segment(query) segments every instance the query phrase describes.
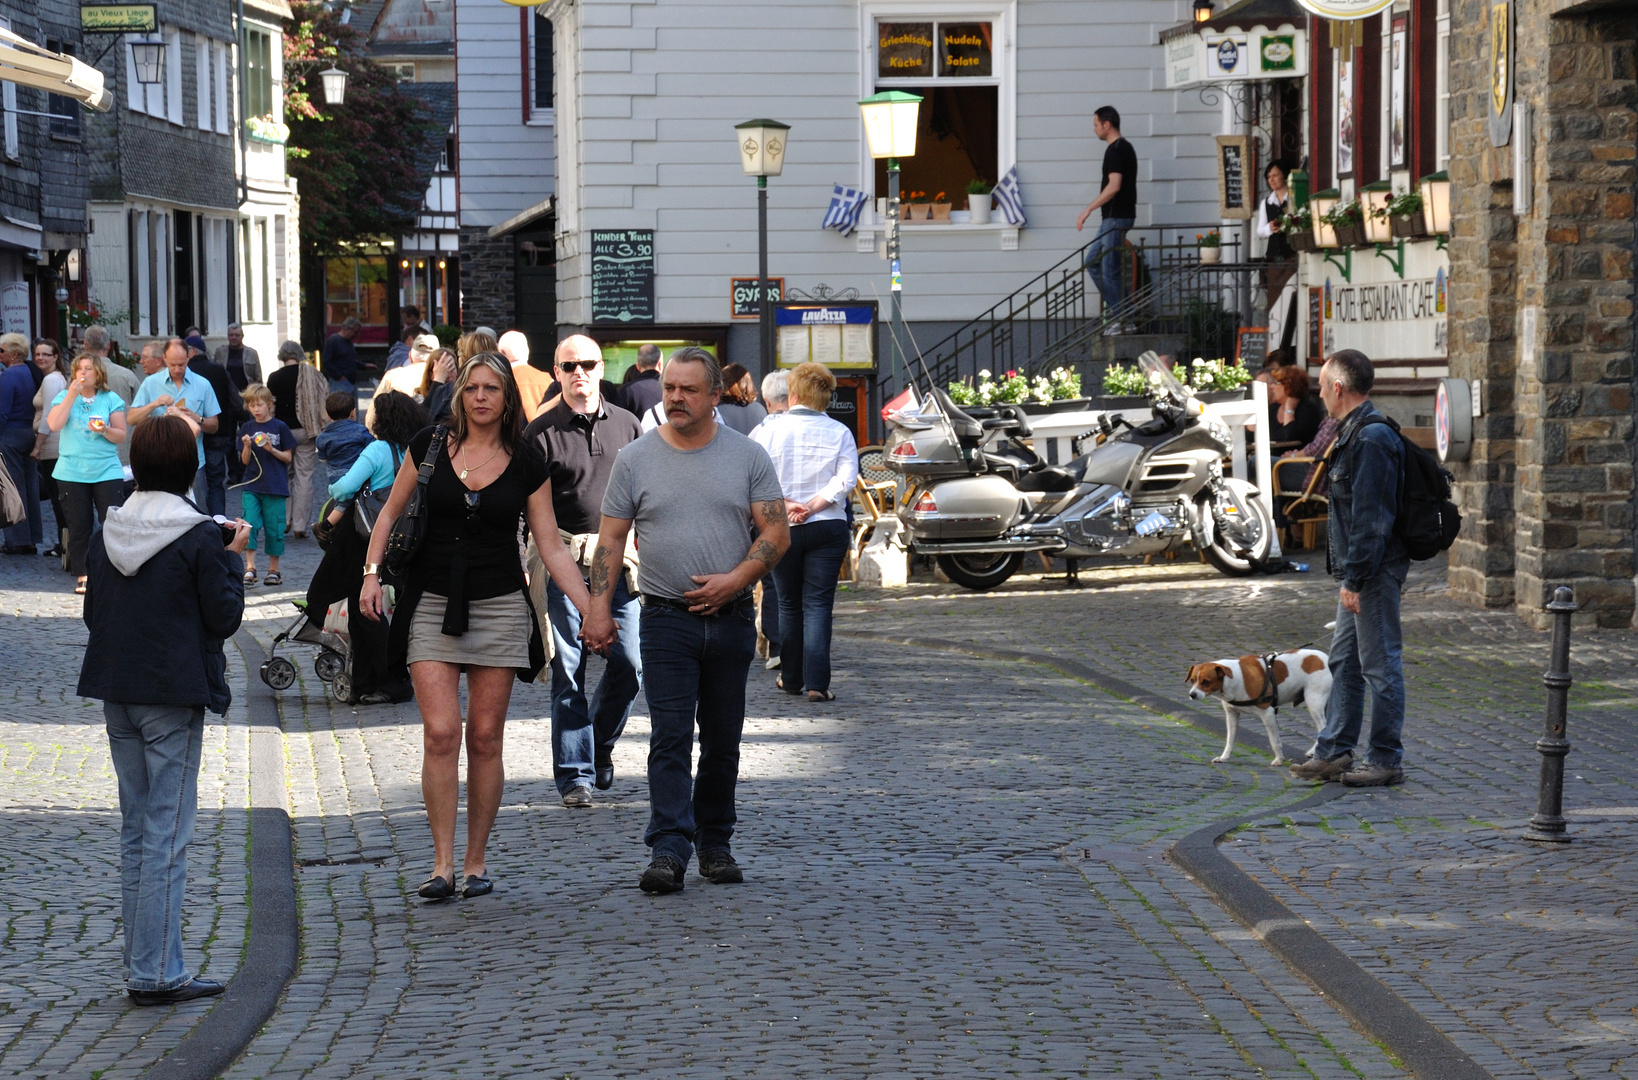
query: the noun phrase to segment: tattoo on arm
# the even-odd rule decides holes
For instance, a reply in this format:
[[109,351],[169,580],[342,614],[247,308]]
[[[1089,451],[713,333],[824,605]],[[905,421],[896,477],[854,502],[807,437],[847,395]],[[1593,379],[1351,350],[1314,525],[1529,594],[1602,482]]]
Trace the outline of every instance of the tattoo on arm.
[[595,549],[592,561],[589,584],[590,595],[594,597],[603,595],[610,590],[611,574],[609,565],[613,552],[606,546],[600,543]]
[[758,516],[763,527],[770,527],[777,523],[783,523],[788,525],[789,520],[785,500],[782,498],[766,500],[758,504]]
[[759,538],[754,543],[747,557],[750,560],[760,563],[763,568],[763,573],[769,572],[779,560],[779,554],[775,546],[767,540]]

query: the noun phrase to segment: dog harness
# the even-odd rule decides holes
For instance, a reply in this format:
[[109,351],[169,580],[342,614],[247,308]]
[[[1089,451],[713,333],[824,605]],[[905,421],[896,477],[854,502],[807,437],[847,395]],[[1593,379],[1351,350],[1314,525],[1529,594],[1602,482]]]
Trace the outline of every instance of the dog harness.
[[1278,653],[1270,653],[1261,658],[1264,671],[1264,692],[1254,700],[1240,701],[1229,701],[1229,704],[1238,707],[1260,708],[1271,707],[1277,711],[1280,704],[1278,697],[1278,686],[1274,676],[1274,666]]

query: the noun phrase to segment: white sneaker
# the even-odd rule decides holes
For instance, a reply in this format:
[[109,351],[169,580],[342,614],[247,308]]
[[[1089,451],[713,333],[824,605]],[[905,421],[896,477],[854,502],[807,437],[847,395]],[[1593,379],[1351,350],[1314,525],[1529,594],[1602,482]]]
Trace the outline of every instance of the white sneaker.
[[778,654],[769,657],[765,664],[765,670],[772,670],[780,668],[781,664],[781,658]]

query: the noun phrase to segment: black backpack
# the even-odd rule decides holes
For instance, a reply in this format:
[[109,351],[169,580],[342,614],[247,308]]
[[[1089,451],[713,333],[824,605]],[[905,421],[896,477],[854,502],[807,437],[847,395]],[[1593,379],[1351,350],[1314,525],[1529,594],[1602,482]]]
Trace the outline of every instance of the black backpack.
[[1462,518],[1450,497],[1453,478],[1430,453],[1408,439],[1393,420],[1379,414],[1362,421],[1360,428],[1377,423],[1388,425],[1398,434],[1404,451],[1402,493],[1393,533],[1401,540],[1411,559],[1420,561],[1431,559],[1452,545],[1459,531]]

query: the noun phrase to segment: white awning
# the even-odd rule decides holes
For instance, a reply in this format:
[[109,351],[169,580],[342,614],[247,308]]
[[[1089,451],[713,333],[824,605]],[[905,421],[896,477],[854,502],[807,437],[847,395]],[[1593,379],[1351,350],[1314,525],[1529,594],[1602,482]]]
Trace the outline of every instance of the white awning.
[[498,238],[512,233],[550,215],[555,212],[555,196],[551,196],[488,230],[488,238]]
[[112,104],[112,95],[105,89],[103,73],[73,57],[49,51],[8,30],[0,29],[0,81],[7,81],[69,97],[97,111],[108,111]]

